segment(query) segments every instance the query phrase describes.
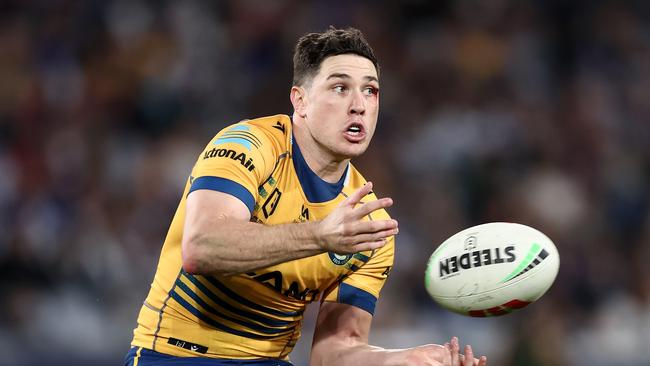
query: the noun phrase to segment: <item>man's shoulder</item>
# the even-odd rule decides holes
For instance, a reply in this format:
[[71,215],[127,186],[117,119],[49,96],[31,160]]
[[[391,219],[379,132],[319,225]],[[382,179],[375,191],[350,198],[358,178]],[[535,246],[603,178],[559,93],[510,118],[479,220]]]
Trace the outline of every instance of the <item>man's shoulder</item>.
[[279,114],[275,115],[243,120],[238,123],[248,125],[259,131],[262,131],[277,139],[285,139],[291,135],[291,118],[287,115]]
[[242,140],[246,140],[247,146],[252,145],[258,148],[264,145],[273,146],[283,151],[290,141],[291,131],[291,120],[288,115],[279,114],[277,115],[269,116],[252,119],[244,119],[229,125],[220,130],[215,137],[218,141],[223,140],[227,141]]

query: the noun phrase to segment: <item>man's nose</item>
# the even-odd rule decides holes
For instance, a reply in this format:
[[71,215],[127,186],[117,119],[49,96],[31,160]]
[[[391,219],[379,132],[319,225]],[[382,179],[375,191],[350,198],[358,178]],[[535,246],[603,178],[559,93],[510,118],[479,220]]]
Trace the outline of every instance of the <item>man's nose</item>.
[[363,115],[365,112],[365,100],[361,91],[357,91],[353,93],[352,94],[352,99],[350,105],[349,113],[352,114],[356,114]]

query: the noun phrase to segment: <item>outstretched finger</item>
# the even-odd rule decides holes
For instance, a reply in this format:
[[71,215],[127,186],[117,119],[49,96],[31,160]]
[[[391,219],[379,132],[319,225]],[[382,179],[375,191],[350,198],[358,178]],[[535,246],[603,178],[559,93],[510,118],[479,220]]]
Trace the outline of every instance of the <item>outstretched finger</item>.
[[459,346],[459,342],[458,338],[454,336],[451,340],[450,348],[451,352],[452,362],[453,365],[460,365]]
[[465,348],[465,359],[464,366],[473,366],[475,365],[475,361],[473,353],[473,351],[470,345],[466,345]]
[[364,197],[369,193],[371,192],[373,186],[372,182],[367,182],[366,184],[354,192],[349,196],[342,202],[342,205],[349,205],[353,207],[355,207],[361,200]]
[[392,206],[393,202],[392,198],[382,198],[377,200],[364,203],[355,208],[354,213],[359,219],[375,211],[380,209],[384,209]]
[[371,240],[383,238],[390,236],[395,235],[399,232],[398,227],[398,222],[393,219],[388,220],[364,221],[358,223],[350,229],[351,243],[356,243],[368,240]]
[[372,251],[380,248],[384,246],[389,242],[385,239],[381,239],[379,240],[362,242],[351,247],[351,249],[348,253],[354,253],[368,251]]

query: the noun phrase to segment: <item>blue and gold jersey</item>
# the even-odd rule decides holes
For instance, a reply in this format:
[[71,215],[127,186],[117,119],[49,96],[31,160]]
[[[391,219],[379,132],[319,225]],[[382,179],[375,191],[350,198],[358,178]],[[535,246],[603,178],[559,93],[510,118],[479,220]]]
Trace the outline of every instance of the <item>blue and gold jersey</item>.
[[[291,261],[246,273],[229,276],[205,276],[188,274],[182,270],[181,245],[185,212],[185,198],[195,190],[208,189],[228,193],[240,199],[250,209],[252,221],[268,225],[324,219],[342,200],[367,182],[350,163],[340,181],[335,184],[325,182],[309,169],[292,137],[291,120],[285,114],[236,123],[219,132],[199,156],[186,185],[184,193],[164,243],[154,280],[139,315],[132,345],[176,356],[195,356],[230,359],[256,359],[263,358],[286,359],[300,336],[303,313],[309,303],[320,300],[349,304],[373,313],[376,300],[393,264],[394,246],[393,238],[381,249],[349,255],[327,253]],[[368,219],[389,219],[388,213],[382,210],[370,214]],[[370,193],[361,202],[376,200],[374,193]]]

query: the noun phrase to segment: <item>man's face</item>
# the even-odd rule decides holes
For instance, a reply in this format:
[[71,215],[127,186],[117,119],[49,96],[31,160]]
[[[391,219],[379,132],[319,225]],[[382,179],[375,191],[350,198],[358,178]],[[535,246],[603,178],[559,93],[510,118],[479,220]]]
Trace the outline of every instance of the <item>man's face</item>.
[[332,158],[339,160],[356,157],[362,154],[367,148],[373,136],[377,122],[379,106],[379,85],[377,71],[373,63],[366,58],[353,54],[345,54],[327,57],[321,64],[319,71],[305,88],[304,106],[301,110],[306,126],[319,149],[330,154]]

